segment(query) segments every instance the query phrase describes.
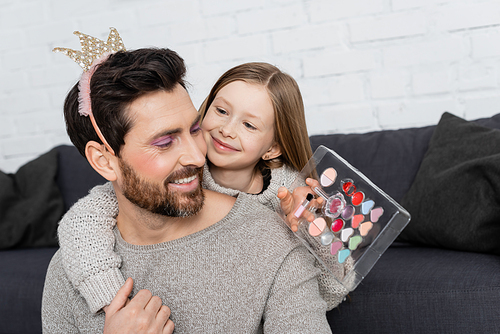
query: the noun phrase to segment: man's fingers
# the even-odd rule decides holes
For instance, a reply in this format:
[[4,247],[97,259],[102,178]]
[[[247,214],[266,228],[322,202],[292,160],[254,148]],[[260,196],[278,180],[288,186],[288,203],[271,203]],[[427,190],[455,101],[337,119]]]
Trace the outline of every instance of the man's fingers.
[[146,311],[149,311],[155,313],[159,312],[159,311],[162,306],[162,300],[157,296],[151,296],[145,307]]
[[171,313],[169,308],[162,304],[162,300],[157,296],[153,296],[149,290],[141,290],[129,301],[129,296],[133,289],[133,280],[129,277],[117,294],[107,309],[104,333],[123,333],[125,328],[127,332],[140,333],[155,333],[172,334],[174,329],[174,324],[169,318]]
[[138,292],[133,298],[130,302],[132,308],[133,307],[137,307],[143,309],[145,309],[147,305],[152,297],[152,293],[148,290],[147,289],[143,289]]
[[125,306],[131,293],[133,289],[133,280],[132,278],[128,278],[124,284],[119,290],[116,295],[113,299],[109,306],[105,309],[106,315],[112,315]]
[[168,319],[167,322],[164,327],[163,330],[162,334],[172,334],[174,330],[174,326],[175,328],[173,321],[170,319]]
[[171,313],[169,307],[162,305],[158,311],[156,315],[156,321],[160,323],[162,327],[166,325],[166,324],[169,319]]

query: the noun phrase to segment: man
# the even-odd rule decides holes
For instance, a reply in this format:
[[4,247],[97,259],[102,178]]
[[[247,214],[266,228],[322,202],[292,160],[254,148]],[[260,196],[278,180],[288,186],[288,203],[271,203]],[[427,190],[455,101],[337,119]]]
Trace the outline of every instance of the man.
[[279,220],[278,216],[243,195],[234,198],[201,188],[202,169],[205,162],[206,145],[199,127],[200,118],[184,86],[185,67],[181,58],[173,51],[162,49],[141,49],[133,51],[120,51],[102,62],[92,75],[89,88],[93,121],[78,114],[79,92],[77,85],[68,93],[65,104],[65,117],[70,138],[96,171],[110,181],[118,200],[115,234],[116,242],[115,251],[122,257],[122,275],[134,278],[133,297],[127,305],[127,297],[132,288],[132,280],[128,280],[106,312],[92,313],[81,294],[74,288],[62,266],[60,252],[56,253],[49,266],[43,298],[42,319],[45,333],[57,333],[134,332],[148,328],[149,332],[172,333],[174,324],[177,333],[331,333],[326,317],[326,303],[319,297],[317,278],[319,271],[314,265],[314,258]]

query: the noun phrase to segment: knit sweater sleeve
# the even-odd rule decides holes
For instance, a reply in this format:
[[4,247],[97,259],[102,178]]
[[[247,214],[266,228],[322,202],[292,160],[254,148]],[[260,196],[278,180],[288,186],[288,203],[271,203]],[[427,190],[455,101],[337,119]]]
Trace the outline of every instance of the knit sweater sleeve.
[[121,259],[119,255],[114,252],[115,239],[113,229],[116,223],[116,217],[118,213],[118,205],[112,184],[107,184],[93,188],[87,196],[81,199],[67,212],[59,223],[58,234],[63,267],[74,287],[80,292],[87,302],[90,309],[94,313],[110,303],[125,281],[120,271]]
[[319,270],[314,268],[312,256],[305,247],[298,246],[289,253],[283,262],[274,280],[264,312],[264,334],[275,333],[331,333],[330,327],[325,316],[326,307],[325,302],[319,295],[317,277]]

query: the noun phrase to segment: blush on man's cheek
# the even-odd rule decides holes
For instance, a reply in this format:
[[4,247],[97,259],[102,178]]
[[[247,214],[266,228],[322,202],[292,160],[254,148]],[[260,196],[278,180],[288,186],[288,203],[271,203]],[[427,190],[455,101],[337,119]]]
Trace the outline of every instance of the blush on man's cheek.
[[138,173],[140,177],[149,178],[155,178],[155,175],[165,177],[165,172],[170,165],[170,163],[165,161],[167,159],[159,159],[157,155],[141,154],[134,154],[127,162],[131,164]]

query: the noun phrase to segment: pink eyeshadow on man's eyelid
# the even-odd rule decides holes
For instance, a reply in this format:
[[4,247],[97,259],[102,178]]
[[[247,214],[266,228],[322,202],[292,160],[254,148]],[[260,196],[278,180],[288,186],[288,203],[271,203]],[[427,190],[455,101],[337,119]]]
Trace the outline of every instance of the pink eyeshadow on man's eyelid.
[[172,141],[172,137],[170,136],[165,136],[167,137],[162,137],[153,141],[151,144],[151,145],[156,146],[160,145],[164,145]]
[[201,128],[201,121],[198,121],[195,125],[194,124],[190,130],[191,131],[192,131],[198,128]]

